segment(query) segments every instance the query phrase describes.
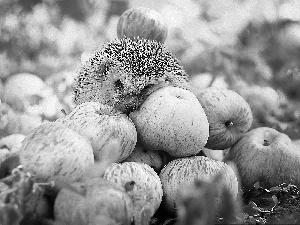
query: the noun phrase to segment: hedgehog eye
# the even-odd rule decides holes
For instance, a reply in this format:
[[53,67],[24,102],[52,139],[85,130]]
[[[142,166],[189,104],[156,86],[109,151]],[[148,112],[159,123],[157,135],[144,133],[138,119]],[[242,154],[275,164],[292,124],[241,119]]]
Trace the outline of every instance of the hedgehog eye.
[[120,80],[120,79],[116,80],[114,83],[116,88],[120,90],[123,90],[124,89],[124,85],[123,84]]

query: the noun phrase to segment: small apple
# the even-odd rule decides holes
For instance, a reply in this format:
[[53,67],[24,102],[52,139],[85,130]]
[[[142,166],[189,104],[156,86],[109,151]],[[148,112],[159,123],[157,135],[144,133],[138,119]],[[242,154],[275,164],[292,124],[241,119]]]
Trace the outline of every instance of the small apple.
[[157,150],[153,151],[154,150],[147,150],[142,146],[138,144],[137,144],[134,149],[133,152],[122,162],[137,162],[144,163],[148,165],[154,169],[156,171],[160,171],[163,167],[163,166],[167,164],[168,160],[167,157],[166,152]]
[[240,139],[242,135],[248,131],[252,125],[253,117],[250,106],[245,100],[245,99],[236,92],[228,89],[210,87],[205,89],[199,90],[195,93],[205,112],[207,116],[209,124],[209,137],[206,145],[204,146],[210,149],[222,150],[231,147],[234,143]]
[[205,156],[218,161],[223,161],[224,159],[225,154],[226,150],[217,150],[209,149],[205,147],[204,147],[201,152],[196,155],[203,156]]
[[[226,81],[224,76],[218,76],[214,77],[209,73],[198,73],[200,74],[196,74],[190,77],[189,82],[192,87],[199,90],[199,89],[203,89],[209,87],[210,84],[213,87],[224,88],[228,88],[229,86],[227,82]],[[211,83],[212,81],[212,85]]]
[[157,41],[162,43],[166,40],[168,29],[166,24],[161,14],[155,10],[149,8],[143,7],[135,7],[137,8],[132,8],[125,11],[120,17],[117,26],[117,34],[118,38],[128,37],[133,38],[138,37]]
[[16,152],[20,149],[22,145],[22,141],[25,139],[25,135],[21,134],[12,134],[10,135],[9,135],[0,139],[0,149],[7,148],[11,153]]
[[194,94],[187,90],[180,88],[171,86],[167,86],[159,89],[150,94],[138,109],[130,113],[129,115],[136,127],[138,135],[138,139],[143,146],[148,150],[164,150],[172,156],[181,157],[194,155],[201,151],[206,143],[209,135],[209,124],[205,113],[201,105]]
[[240,88],[242,89],[238,92],[248,103],[249,104],[254,115],[254,117],[257,115],[267,115],[271,113],[273,113],[279,110],[280,102],[280,98],[278,93],[273,88],[268,86],[264,86],[252,85],[252,86]]
[[295,23],[292,24],[287,26],[281,30],[277,37],[277,40],[280,42],[278,43],[287,50],[294,51],[300,48],[300,24],[295,22]]
[[36,115],[31,115],[26,113],[18,112],[11,108],[8,104],[4,103],[3,102],[0,106],[0,138],[8,135],[15,134],[21,134],[26,135],[32,131],[35,128],[39,126],[44,122],[40,116]]
[[134,214],[134,218],[135,224],[142,224],[143,218],[145,214],[148,214],[147,218],[150,219],[148,216],[152,217],[159,207],[161,203],[163,194],[163,190],[161,181],[157,173],[148,165],[144,163],[134,162],[124,162],[120,163],[113,163],[108,166],[103,173],[102,178],[113,182],[128,189],[127,193],[131,198],[133,202]]
[[[130,225],[133,219],[133,204],[131,199],[123,186],[118,185],[113,182],[99,178],[95,179],[90,180],[74,182],[68,186],[63,187],[58,193],[57,197],[55,198],[54,209],[54,218],[64,224],[108,224],[107,222],[112,220],[112,224],[119,224]],[[100,216],[106,219],[106,223],[93,223]]]
[[291,183],[296,185],[300,185],[300,167],[298,166],[300,162],[300,149],[295,146],[287,135],[269,127],[260,127],[251,130],[244,135],[230,150],[225,160],[229,160],[234,162],[240,175],[241,182],[243,187],[248,189],[252,187],[256,182],[260,182],[261,185],[267,188],[275,186],[284,183]]
[[112,140],[117,140],[121,143],[118,150],[119,154],[118,161],[121,161],[128,157],[134,149],[137,141],[137,132],[134,123],[130,120],[128,116],[116,110],[111,106],[102,104],[98,102],[85,102],[78,105],[71,111],[71,113],[57,120],[56,123],[63,124],[69,128],[88,138],[92,145],[95,158],[97,161],[102,159],[104,154],[109,150],[108,146]]
[[41,116],[47,119],[52,120],[58,117],[58,114],[62,108],[58,98],[54,93],[51,87],[44,82],[41,78],[34,74],[26,73],[19,73],[8,77],[4,84],[3,101],[10,105],[14,109],[19,112],[25,112],[31,115]]

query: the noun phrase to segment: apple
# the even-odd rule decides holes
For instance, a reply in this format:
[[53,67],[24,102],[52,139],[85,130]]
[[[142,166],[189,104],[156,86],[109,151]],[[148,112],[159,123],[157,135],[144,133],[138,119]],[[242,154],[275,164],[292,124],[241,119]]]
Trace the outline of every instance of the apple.
[[205,156],[218,161],[223,161],[224,159],[225,154],[226,150],[217,150],[209,149],[205,147],[204,147],[201,152],[200,151],[197,155],[201,156]]
[[253,117],[251,109],[249,105],[242,96],[241,96],[236,92],[232,90],[220,88],[213,87],[209,87],[198,91],[194,94],[198,97],[197,98],[201,104],[207,116],[209,124],[209,137],[205,147],[212,149],[220,150],[225,149],[231,147],[234,143],[240,139],[242,135],[248,131],[252,125]]
[[[217,174],[223,174],[220,185],[216,186],[216,193],[215,197],[216,201],[220,200],[223,187],[227,188],[235,199],[238,194],[238,190],[239,186],[238,179],[235,172],[231,166],[223,162],[218,161],[204,156],[190,156],[192,157],[187,157],[175,159],[171,161],[163,168],[159,174],[162,183],[164,196],[163,200],[163,204],[166,210],[172,213],[176,212],[178,200],[178,194],[184,185],[191,185],[197,180],[201,182],[211,182]],[[215,199],[211,199],[212,201]]]
[[87,138],[80,135],[76,132],[60,124],[53,122],[49,122],[39,126],[26,136],[18,153],[20,164],[24,166],[25,171],[29,172],[35,176],[38,182],[48,182],[53,181],[59,183],[66,183],[73,182],[79,179],[84,175],[86,170],[94,164],[94,159],[93,150],[90,142]]
[[64,124],[67,127],[77,132],[81,135],[87,137],[92,144],[94,155],[96,161],[101,160],[109,149],[110,142],[117,139],[120,143],[118,151],[119,153],[118,161],[121,161],[128,157],[134,149],[137,141],[137,132],[134,123],[130,120],[128,116],[116,110],[111,106],[102,104],[98,102],[86,102],[76,106],[71,112],[71,113],[57,120],[56,123]]
[[230,150],[225,160],[229,160],[234,162],[240,175],[242,186],[247,189],[251,188],[257,181],[264,187],[269,188],[284,183],[291,183],[296,185],[300,185],[300,176],[299,178],[300,170],[299,166],[300,160],[300,150],[291,140],[287,135],[269,127],[260,127],[251,130],[244,135]]
[[8,135],[15,134],[21,134],[26,135],[32,131],[35,128],[39,126],[44,122],[40,116],[27,114],[28,113],[17,112],[13,109],[7,104],[3,102],[0,106],[0,138]]
[[25,139],[25,135],[21,134],[12,134],[10,135],[9,135],[0,139],[0,149],[7,148],[11,153],[16,152],[19,150],[22,145],[22,141]]
[[168,30],[167,26],[161,14],[158,12],[156,10],[144,7],[137,7],[135,8],[131,8],[125,11],[120,17],[117,26],[117,34],[118,38],[128,37],[133,38],[138,37],[153,40],[155,40],[159,42],[164,43],[166,39]]
[[298,23],[294,23],[292,24],[287,26],[280,31],[277,37],[277,39],[279,42],[279,44],[287,50],[290,50],[295,51],[295,50],[300,48],[300,24]]
[[[133,219],[133,204],[131,199],[126,192],[125,187],[117,185],[113,182],[99,178],[86,181],[82,181],[74,182],[68,186],[63,187],[58,193],[57,197],[55,198],[54,209],[54,217],[56,221],[60,221],[64,224],[107,224],[108,220],[113,222],[108,224],[118,224],[130,225]],[[99,218],[104,216],[106,223],[93,223],[93,220],[98,220]]]
[[275,112],[279,110],[280,103],[280,99],[279,95],[276,90],[275,90],[271,87],[267,86],[263,86],[254,85],[250,86],[246,86],[240,89],[239,93],[248,103],[249,104],[254,115],[254,117],[261,115],[267,115]]
[[210,84],[213,87],[224,88],[228,88],[229,86],[225,79],[225,76],[217,76],[215,77],[209,73],[198,73],[200,74],[196,74],[190,77],[189,82],[190,85],[195,89],[204,89],[208,87],[209,87]]
[[133,152],[122,162],[137,162],[144,163],[148,165],[154,169],[156,171],[160,171],[163,167],[168,161],[167,153],[163,151],[155,150],[147,150],[142,146],[139,144],[137,144],[134,149]]
[[41,78],[34,74],[26,73],[18,73],[8,77],[4,84],[3,101],[10,105],[14,109],[19,112],[25,112],[31,115],[37,116],[41,116],[47,119],[52,120],[58,117],[58,114],[62,108],[58,98],[54,93],[51,87],[44,82]]
[[[148,165],[144,163],[134,162],[124,162],[120,163],[113,163],[108,166],[105,170],[101,177],[105,179],[113,182],[128,189],[127,193],[131,198],[133,202],[134,214],[134,218],[135,224],[143,224],[145,223],[141,223],[145,215],[149,221],[159,207],[161,203],[163,194],[162,184],[160,179],[157,173]],[[150,220],[149,222],[145,224],[149,224]]]
[[3,97],[3,93],[4,85],[1,79],[0,80],[0,106],[1,104],[1,100]]
[[171,86],[167,86],[159,89],[150,94],[138,109],[130,113],[129,115],[136,127],[138,135],[138,139],[143,146],[148,150],[164,150],[172,156],[179,157],[194,155],[201,151],[206,143],[209,135],[209,124],[205,113],[201,105],[194,94],[187,90],[180,88]]

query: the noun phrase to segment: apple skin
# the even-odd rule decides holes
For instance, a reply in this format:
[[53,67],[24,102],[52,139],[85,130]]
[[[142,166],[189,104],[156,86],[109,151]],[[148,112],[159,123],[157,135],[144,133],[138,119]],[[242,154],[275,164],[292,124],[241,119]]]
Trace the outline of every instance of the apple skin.
[[225,154],[227,150],[228,149],[224,150],[217,150],[209,149],[205,147],[204,147],[201,152],[200,152],[196,155],[201,156],[205,156],[212,159],[219,161],[223,161],[224,159]]
[[278,111],[280,106],[280,98],[278,93],[271,87],[267,86],[263,86],[253,85],[254,86],[246,87],[242,87],[239,93],[248,103],[249,104],[254,115],[254,117],[261,116],[266,116],[271,113]]
[[123,162],[121,163],[113,163],[108,166],[105,170],[101,177],[107,180],[114,182],[119,185],[124,187],[127,186],[126,184],[133,182],[134,184],[131,190],[127,191],[133,202],[134,213],[133,217],[134,217],[135,224],[145,224],[141,222],[146,213],[152,217],[159,207],[161,203],[163,194],[163,189],[161,181],[157,173],[148,165],[144,163],[134,162]]
[[53,122],[49,122],[39,126],[26,136],[18,153],[20,165],[23,165],[25,170],[35,175],[37,182],[48,182],[53,181],[57,183],[64,183],[73,182],[79,179],[84,175],[86,170],[91,166],[94,165],[94,159],[93,150],[90,142],[87,138],[80,135],[76,132],[60,124]]
[[13,134],[21,134],[25,135],[29,134],[32,130],[44,123],[46,120],[43,121],[41,117],[37,115],[28,115],[30,114],[15,111],[12,107],[5,103],[1,103],[0,108],[0,138]]
[[130,113],[129,115],[136,127],[138,135],[138,141],[148,150],[164,150],[172,156],[178,157],[182,157],[194,155],[201,151],[206,143],[209,135],[209,124],[205,113],[201,105],[194,94],[187,90],[180,88],[171,86],[167,86],[159,89],[150,94],[138,109]]
[[104,105],[98,102],[85,102],[75,107],[71,112],[71,113],[57,120],[56,123],[60,123],[77,132],[81,135],[88,138],[92,145],[95,158],[96,161],[101,160],[107,151],[109,151],[109,146],[112,140],[118,140],[120,144],[118,151],[119,153],[118,161],[121,161],[128,157],[134,149],[137,141],[137,134],[135,126],[128,116],[114,109],[112,106]]
[[144,163],[148,165],[153,168],[156,172],[159,172],[163,167],[163,166],[167,164],[168,160],[168,156],[166,152],[157,150],[156,151],[148,150],[147,150],[139,144],[137,144],[134,149],[133,152],[122,162],[137,162]]
[[26,136],[22,134],[13,134],[6,136],[7,137],[0,138],[0,149],[7,148],[11,153],[16,152],[20,149],[22,145],[22,141],[24,140]]
[[269,188],[284,183],[291,183],[296,185],[300,185],[300,176],[299,178],[300,170],[299,166],[300,160],[300,149],[294,145],[290,138],[285,134],[278,131],[272,128],[266,127],[260,127],[251,130],[244,135],[230,150],[224,161],[230,160],[230,161],[234,162],[239,172],[242,186],[246,189],[251,188],[257,181],[264,187]]
[[162,183],[164,196],[162,205],[172,214],[176,212],[177,206],[178,196],[177,198],[178,193],[183,186],[181,185],[192,185],[195,180],[206,182],[212,181],[212,180],[217,174],[222,173],[223,175],[221,185],[216,187],[217,191],[216,196],[216,200],[219,201],[221,196],[222,187],[226,186],[231,193],[234,198],[237,198],[239,186],[238,179],[232,167],[228,164],[203,156],[190,156],[192,157],[187,157],[175,159],[171,161],[163,168],[159,174],[160,179]]
[[39,116],[52,121],[58,118],[60,111],[63,107],[60,102],[53,89],[42,80],[41,78],[34,74],[28,73],[19,73],[10,76],[4,83],[3,101],[10,105],[12,108],[19,112],[25,112],[30,115]]
[[241,138],[241,136],[249,130],[251,126],[253,121],[253,117],[251,109],[249,105],[242,96],[240,96],[237,92],[227,89],[211,87],[200,90],[198,90],[195,94],[204,109],[208,119],[209,123],[209,137],[207,143],[205,147],[210,149],[221,150],[229,148]]
[[[78,219],[81,219],[84,224],[96,224],[91,222],[99,216],[104,216],[107,220],[115,222],[110,224],[120,224],[129,225],[133,218],[133,204],[131,199],[126,192],[124,187],[117,185],[113,182],[108,181],[100,178],[96,179],[94,179],[87,181],[78,181],[62,188],[55,199],[54,208],[54,216],[56,220],[68,224],[78,224]],[[102,222],[97,224],[103,224]]]
[[167,26],[160,13],[155,10],[149,8],[143,7],[135,7],[137,8],[132,8],[125,11],[120,17],[117,26],[117,34],[118,38],[122,38],[125,36],[131,38],[138,37],[157,41],[163,43],[165,42],[167,36],[168,30]]
[[280,45],[287,50],[291,51],[295,51],[300,48],[300,25],[299,23],[295,23],[286,27],[281,31],[277,37],[277,39]]

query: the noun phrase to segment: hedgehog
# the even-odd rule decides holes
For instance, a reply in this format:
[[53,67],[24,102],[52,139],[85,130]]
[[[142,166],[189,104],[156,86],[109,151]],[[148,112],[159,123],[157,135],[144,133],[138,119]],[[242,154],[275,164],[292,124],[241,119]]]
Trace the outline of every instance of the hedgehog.
[[126,37],[119,39],[115,39],[105,44],[100,48],[93,52],[88,60],[81,66],[77,72],[73,87],[73,100],[76,105],[89,101],[94,101],[110,105],[124,113],[127,114],[137,109],[150,94],[161,87],[169,85],[180,87],[185,89],[189,89],[188,77],[185,71],[173,53],[168,50],[164,45],[156,41],[137,37],[132,39]]

